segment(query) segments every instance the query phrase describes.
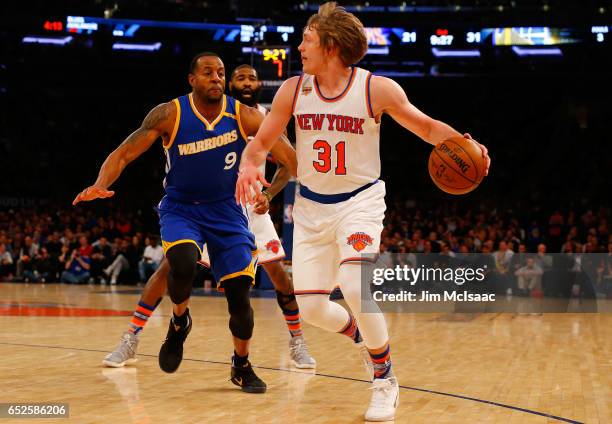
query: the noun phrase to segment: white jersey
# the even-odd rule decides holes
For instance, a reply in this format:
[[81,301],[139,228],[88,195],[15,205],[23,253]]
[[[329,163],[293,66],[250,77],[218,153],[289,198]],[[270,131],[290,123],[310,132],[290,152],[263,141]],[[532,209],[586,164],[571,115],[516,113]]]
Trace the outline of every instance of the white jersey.
[[325,98],[319,89],[316,79],[313,75],[303,74],[298,83],[294,97],[293,114],[295,118],[297,155],[298,163],[298,181],[312,191],[322,194],[335,194],[351,192],[378,179],[381,169],[379,147],[380,123],[376,122],[371,109],[369,90],[371,73],[361,68],[353,67],[347,87],[340,95],[334,98]]

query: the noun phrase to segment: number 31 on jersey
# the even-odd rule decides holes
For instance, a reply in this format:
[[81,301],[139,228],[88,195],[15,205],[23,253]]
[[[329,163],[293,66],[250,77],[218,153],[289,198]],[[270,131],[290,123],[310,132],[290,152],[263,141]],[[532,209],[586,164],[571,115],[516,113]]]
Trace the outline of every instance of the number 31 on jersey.
[[332,162],[335,162],[335,166],[334,171],[335,175],[346,175],[347,171],[346,172],[345,153],[346,145],[345,141],[340,141],[334,146],[335,154],[332,154],[332,147],[329,142],[322,140],[317,140],[313,145],[313,149],[318,151],[318,160],[313,162],[313,166],[318,172],[327,173],[332,169]]

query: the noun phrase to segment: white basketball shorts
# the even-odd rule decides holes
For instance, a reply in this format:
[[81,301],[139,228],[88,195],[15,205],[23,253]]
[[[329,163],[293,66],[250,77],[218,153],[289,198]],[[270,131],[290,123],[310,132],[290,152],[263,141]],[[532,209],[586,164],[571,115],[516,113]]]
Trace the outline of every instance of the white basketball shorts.
[[339,268],[342,263],[365,260],[361,255],[366,254],[374,255],[378,254],[385,210],[385,185],[382,180],[347,200],[338,203],[324,204],[307,199],[297,194],[293,211],[294,229],[294,239],[292,267],[293,271],[293,282],[296,294],[327,294],[340,282],[336,281]]

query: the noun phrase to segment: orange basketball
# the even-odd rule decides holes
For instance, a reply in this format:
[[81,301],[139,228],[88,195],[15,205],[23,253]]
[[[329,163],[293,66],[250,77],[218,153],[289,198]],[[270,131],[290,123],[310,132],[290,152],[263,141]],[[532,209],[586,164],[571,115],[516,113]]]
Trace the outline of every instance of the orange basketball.
[[448,139],[438,144],[431,153],[428,166],[430,175],[436,185],[442,190],[447,193],[456,195],[468,193],[476,188],[480,183],[484,177],[485,165],[485,161],[482,155],[482,151],[476,143],[463,137],[456,136]]

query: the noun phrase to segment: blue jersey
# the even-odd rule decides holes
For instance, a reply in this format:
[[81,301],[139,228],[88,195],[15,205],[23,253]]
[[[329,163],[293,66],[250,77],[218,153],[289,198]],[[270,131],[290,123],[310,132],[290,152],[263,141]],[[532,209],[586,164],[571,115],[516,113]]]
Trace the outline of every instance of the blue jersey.
[[197,111],[191,93],[174,100],[177,110],[177,117],[171,137],[164,146],[167,160],[164,186],[167,196],[178,201],[204,203],[219,201],[234,197],[239,160],[246,143],[246,137],[239,122],[240,102],[228,96],[223,96],[221,112],[214,121],[209,122]]

